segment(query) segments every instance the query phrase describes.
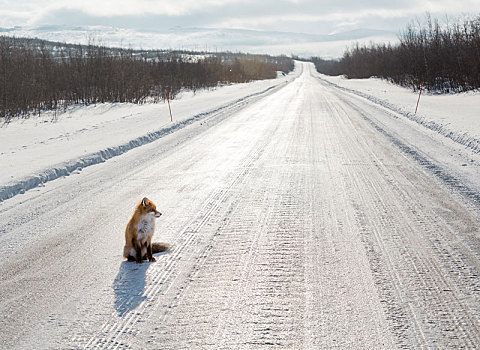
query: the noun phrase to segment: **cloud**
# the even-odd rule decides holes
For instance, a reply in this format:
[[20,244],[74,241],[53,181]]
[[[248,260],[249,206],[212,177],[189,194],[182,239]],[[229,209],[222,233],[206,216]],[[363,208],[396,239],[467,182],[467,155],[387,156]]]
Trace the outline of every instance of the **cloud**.
[[0,10],[0,27],[11,27],[28,22],[29,18],[30,18],[29,14],[26,13],[21,11],[9,10]]
[[[94,0],[84,0],[75,2],[59,1],[48,2],[39,13],[37,18],[47,15],[52,12],[63,11],[78,11],[94,17],[136,16],[143,15],[155,15],[178,16],[187,15],[205,9],[217,8],[227,6],[232,3],[237,3],[239,0],[184,0],[180,1],[164,0],[106,0],[102,1]],[[248,3],[253,2],[253,0],[245,0],[244,3]]]
[[453,2],[449,0],[418,0],[414,2],[403,0],[372,0],[365,2],[350,0],[280,0],[184,0],[180,1],[164,0],[94,0],[70,1],[46,0],[0,0],[0,18],[0,26],[24,25],[37,26],[41,25],[112,26],[137,29],[164,30],[174,26],[193,27],[237,28],[263,30],[288,31],[301,31],[309,33],[329,33],[344,28],[359,28],[363,27],[383,29],[400,29],[416,16],[421,18],[428,11],[437,16],[467,12],[478,11],[478,0],[462,0]]
[[[435,16],[442,17],[446,14],[457,15],[470,9],[476,9],[475,0],[467,0],[461,5],[450,6],[449,2],[441,0],[433,1],[424,0],[414,3],[402,1],[384,2],[375,6],[371,6],[374,1],[369,2],[370,6],[366,6],[363,2],[352,2],[352,6],[345,6],[345,1],[340,1],[340,5],[328,7],[326,11],[321,8],[309,8],[309,12],[300,8],[296,11],[284,11],[280,13],[271,14],[267,12],[258,12],[249,16],[233,16],[222,19],[213,25],[218,28],[264,29],[268,27],[280,31],[282,27],[287,28],[307,28],[303,31],[310,32],[315,31],[315,28],[330,28],[330,32],[340,28],[359,28],[364,27],[382,29],[402,29],[407,23],[415,18],[422,18],[428,12]],[[361,3],[362,7],[357,6]]]

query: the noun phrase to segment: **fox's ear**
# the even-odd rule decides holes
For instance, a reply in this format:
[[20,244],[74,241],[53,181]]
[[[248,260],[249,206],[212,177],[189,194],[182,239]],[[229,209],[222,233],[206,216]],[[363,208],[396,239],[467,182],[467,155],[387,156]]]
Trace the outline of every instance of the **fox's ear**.
[[148,200],[147,196],[146,198],[145,196],[142,200],[142,204],[144,207],[147,206]]

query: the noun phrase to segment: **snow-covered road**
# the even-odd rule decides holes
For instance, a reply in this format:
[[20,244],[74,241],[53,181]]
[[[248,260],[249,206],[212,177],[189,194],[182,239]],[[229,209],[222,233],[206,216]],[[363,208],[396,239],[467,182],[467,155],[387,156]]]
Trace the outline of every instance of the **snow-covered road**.
[[[302,63],[303,74],[285,86],[239,109],[226,109],[143,146],[0,203],[0,312],[0,347],[20,349],[145,348],[179,349],[338,348],[388,349],[397,348],[480,348],[480,157],[438,134],[358,96],[353,96],[324,82],[310,63]],[[173,244],[172,252],[157,255],[157,262],[138,264],[122,261],[123,234],[135,205],[145,195],[155,202],[163,215],[158,221],[154,240]]]

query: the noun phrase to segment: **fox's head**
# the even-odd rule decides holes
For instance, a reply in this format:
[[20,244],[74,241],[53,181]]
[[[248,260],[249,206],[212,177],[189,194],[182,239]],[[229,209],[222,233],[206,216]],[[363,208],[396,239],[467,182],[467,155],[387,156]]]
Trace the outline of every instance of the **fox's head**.
[[145,215],[149,214],[152,215],[157,218],[161,216],[163,214],[156,210],[156,206],[155,205],[152,201],[145,197],[144,197],[141,202],[138,206],[138,209],[141,210],[142,214]]

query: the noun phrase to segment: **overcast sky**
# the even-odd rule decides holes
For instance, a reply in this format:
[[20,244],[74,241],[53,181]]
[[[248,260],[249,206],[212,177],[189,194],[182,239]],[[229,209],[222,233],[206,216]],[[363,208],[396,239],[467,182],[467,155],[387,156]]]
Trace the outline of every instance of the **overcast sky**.
[[387,1],[381,0],[360,1],[352,0],[338,0],[334,1],[314,0],[187,0],[82,0],[64,1],[44,0],[0,0],[0,27],[57,25],[78,26],[113,26],[122,28],[154,30],[163,31],[175,26],[188,27],[230,28],[322,34],[327,34],[361,28],[382,29],[398,31],[415,18],[423,18],[427,10],[434,17],[442,19],[447,15],[452,17],[464,14],[480,14],[480,0],[391,0]]

